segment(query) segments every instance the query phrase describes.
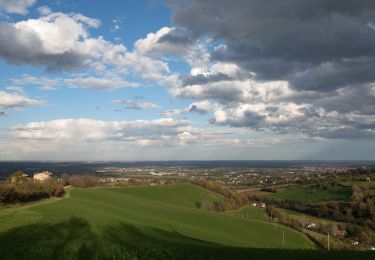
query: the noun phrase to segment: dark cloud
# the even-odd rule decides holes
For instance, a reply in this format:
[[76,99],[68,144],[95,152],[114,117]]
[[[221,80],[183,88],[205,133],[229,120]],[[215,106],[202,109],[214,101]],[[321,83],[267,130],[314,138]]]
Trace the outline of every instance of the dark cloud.
[[374,115],[375,111],[375,93],[371,93],[371,87],[367,86],[359,86],[357,87],[350,87],[334,91],[334,93],[329,93],[329,95],[323,96],[310,101],[317,107],[324,107],[328,111],[338,111],[341,113],[349,113],[353,111],[359,112],[364,115]]
[[[263,80],[271,80],[280,79],[290,81],[295,89],[329,90],[345,86],[349,84],[360,84],[375,81],[374,73],[370,73],[370,69],[374,65],[375,53],[375,2],[370,0],[359,1],[355,0],[319,0],[315,1],[305,0],[266,1],[258,0],[212,0],[200,1],[196,0],[184,1],[169,0],[173,13],[173,20],[175,24],[187,30],[196,37],[208,35],[225,43],[226,48],[218,48],[211,57],[216,60],[234,62],[245,69],[256,73],[257,78]],[[330,67],[329,71],[322,70],[328,63]]]
[[160,39],[158,39],[157,43],[166,43],[176,45],[182,45],[186,47],[193,43],[193,38],[192,40],[191,36],[188,31],[181,29],[171,29],[168,33],[160,37]]
[[189,112],[201,114],[204,115],[202,114],[207,114],[208,112],[208,110],[203,108],[202,108],[195,104],[193,104],[189,106],[188,111]]
[[300,73],[294,75],[289,79],[293,86],[298,86],[299,89],[310,90],[330,90],[348,86],[353,86],[357,87],[360,85],[375,81],[375,75],[374,71],[375,65],[375,55],[374,58],[360,58],[352,60],[343,60],[331,63],[324,63],[318,66]]
[[183,86],[192,85],[200,85],[215,82],[223,81],[228,80],[232,80],[232,78],[227,75],[223,74],[219,73],[221,74],[210,75],[206,75],[200,74],[194,76],[192,75],[185,75],[181,77],[182,83]]
[[214,70],[200,75],[181,76],[182,86],[172,91],[176,97],[200,100],[215,100],[221,107],[214,112],[210,123],[235,127],[244,127],[261,131],[281,133],[297,133],[312,137],[349,139],[356,138],[370,138],[375,136],[375,48],[375,1],[337,0],[292,0],[274,1],[254,0],[205,0],[166,0],[172,8],[175,27],[188,31],[189,37],[196,40],[208,38],[213,40],[208,48],[211,64],[236,64],[240,69],[240,75],[223,70],[223,73]]

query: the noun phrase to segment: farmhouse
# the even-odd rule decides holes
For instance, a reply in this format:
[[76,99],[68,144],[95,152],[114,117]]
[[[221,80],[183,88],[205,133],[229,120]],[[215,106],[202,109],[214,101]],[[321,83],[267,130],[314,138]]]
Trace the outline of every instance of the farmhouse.
[[44,181],[49,179],[50,177],[51,179],[52,173],[48,171],[43,171],[45,172],[40,172],[34,173],[33,178],[33,180],[38,181]]

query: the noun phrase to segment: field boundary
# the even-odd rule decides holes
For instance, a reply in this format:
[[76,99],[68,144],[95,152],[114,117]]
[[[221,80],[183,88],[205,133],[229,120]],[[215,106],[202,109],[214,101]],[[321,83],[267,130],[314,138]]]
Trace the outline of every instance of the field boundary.
[[33,206],[45,204],[52,203],[59,201],[63,199],[67,199],[70,198],[70,190],[73,188],[69,186],[65,187],[64,186],[65,194],[61,197],[54,197],[42,199],[37,201],[21,203],[12,204],[4,206],[0,206],[0,212],[8,212],[21,209],[28,208]]

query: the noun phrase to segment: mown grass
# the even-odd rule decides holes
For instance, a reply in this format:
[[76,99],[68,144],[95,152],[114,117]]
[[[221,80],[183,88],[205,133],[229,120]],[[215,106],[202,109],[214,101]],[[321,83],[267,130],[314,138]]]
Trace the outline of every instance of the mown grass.
[[351,194],[351,188],[344,186],[334,186],[330,187],[326,190],[318,191],[314,185],[306,185],[301,188],[289,189],[282,190],[276,193],[273,193],[267,196],[269,198],[287,200],[285,199],[294,200],[309,201],[314,202],[337,201],[346,201],[350,200]]
[[[364,259],[371,255],[367,253],[343,252],[326,253],[320,250],[304,235],[288,228],[282,227],[275,229],[273,225],[257,220],[249,220],[223,213],[210,212],[197,209],[195,204],[204,197],[213,200],[221,200],[221,196],[196,186],[186,184],[161,187],[113,188],[72,189],[69,198],[25,208],[16,208],[12,210],[0,211],[0,259],[276,259],[312,259],[351,256],[346,259]],[[282,230],[285,230],[285,245],[282,244]]]

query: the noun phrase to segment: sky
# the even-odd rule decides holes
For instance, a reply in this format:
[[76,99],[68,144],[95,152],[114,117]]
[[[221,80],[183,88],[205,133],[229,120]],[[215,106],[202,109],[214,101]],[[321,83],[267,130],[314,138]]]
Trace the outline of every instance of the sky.
[[126,0],[122,1],[106,0],[43,1],[39,0],[0,0],[0,160],[110,160],[117,161],[140,160],[375,160],[375,0],[337,0],[274,0],[270,1],[254,0]]

